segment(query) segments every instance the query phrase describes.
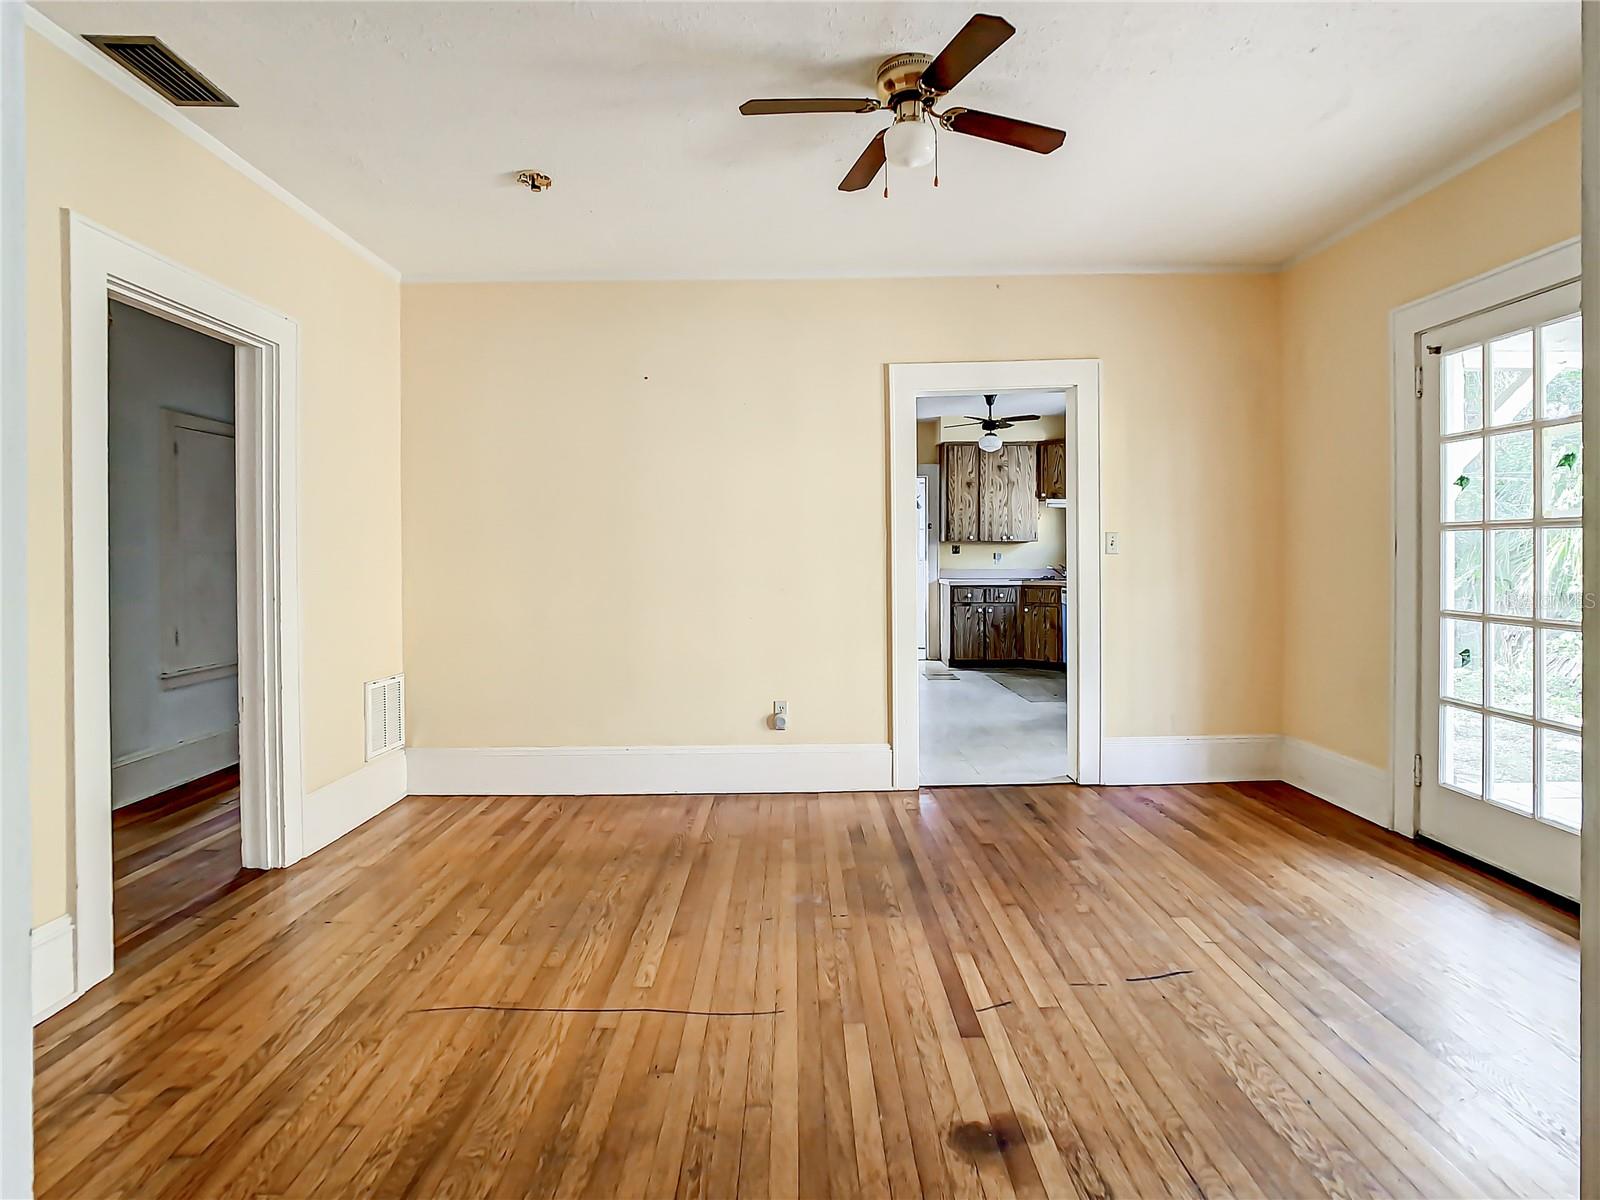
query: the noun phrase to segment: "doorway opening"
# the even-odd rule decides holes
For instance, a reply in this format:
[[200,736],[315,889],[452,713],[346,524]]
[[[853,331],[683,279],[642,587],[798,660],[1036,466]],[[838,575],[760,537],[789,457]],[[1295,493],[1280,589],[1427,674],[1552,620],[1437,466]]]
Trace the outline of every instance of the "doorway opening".
[[1101,757],[1099,494],[1099,366],[1093,359],[1063,361],[892,365],[889,369],[891,428],[891,707],[894,786],[1099,782]]
[[943,485],[928,504],[930,557],[939,567],[936,582],[919,581],[919,593],[929,607],[929,644],[920,678],[920,784],[979,785],[1073,782],[1068,756],[1070,715],[1066,690],[1069,570],[1066,441],[1067,391],[1011,390],[978,395],[922,394],[916,401],[919,467],[935,465]]
[[119,959],[243,880],[240,818],[235,413],[235,346],[113,299],[110,304],[108,336],[108,493],[113,907],[115,954]]
[[[169,816],[184,808],[191,826],[176,862],[198,867],[203,845],[220,871],[230,865],[221,828],[237,821],[239,862],[251,870],[287,866],[303,853],[298,544],[298,331],[293,321],[87,220],[68,214],[69,285],[73,887],[71,909],[74,957],[71,999],[112,974],[119,938],[115,895],[134,896],[132,874],[171,855],[131,850],[117,863],[114,800],[130,800],[153,773],[159,786],[193,770],[187,785],[216,807],[197,815],[181,793],[150,805]],[[163,642],[153,669],[168,692],[224,696],[210,713],[226,712],[226,693],[235,696],[237,750],[216,724],[176,755],[190,764],[161,778],[148,758],[129,752],[138,713],[114,698],[113,654],[128,651],[131,625],[113,635],[113,331],[118,320],[165,337],[196,335],[214,356],[212,375],[227,367],[232,422],[174,400],[170,382],[157,386],[158,437],[178,444],[182,471],[167,481],[185,516],[154,570],[130,601],[153,609]],[[232,487],[232,554],[226,547],[224,486]],[[235,597],[231,627],[219,594],[230,589]],[[117,581],[136,578],[118,550]],[[161,573],[185,584],[164,598]],[[137,800],[122,806],[124,824],[138,815]],[[115,532],[127,532],[120,500]],[[237,764],[237,785],[226,772],[229,757]]]

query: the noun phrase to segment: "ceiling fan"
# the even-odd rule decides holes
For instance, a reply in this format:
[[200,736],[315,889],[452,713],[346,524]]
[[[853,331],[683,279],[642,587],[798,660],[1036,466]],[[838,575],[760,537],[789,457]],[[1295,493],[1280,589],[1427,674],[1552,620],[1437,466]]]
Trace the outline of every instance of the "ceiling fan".
[[866,189],[887,162],[899,168],[918,168],[935,159],[937,128],[1048,154],[1061,147],[1066,135],[1062,130],[959,106],[937,112],[933,106],[1015,33],[1014,27],[1001,17],[976,13],[936,57],[918,53],[899,53],[883,61],[876,70],[876,98],[751,99],[739,107],[743,115],[823,113],[872,113],[889,108],[895,115],[894,124],[878,133],[838,185],[841,192]]
[[1011,427],[1016,423],[1036,421],[1041,419],[1039,414],[1021,415],[999,418],[995,417],[994,406],[997,396],[987,393],[984,397],[989,415],[985,417],[967,417],[965,423],[949,426],[953,428],[962,428],[974,424],[981,425],[984,431],[977,443],[980,450],[991,453],[999,450],[1003,442],[997,431]]

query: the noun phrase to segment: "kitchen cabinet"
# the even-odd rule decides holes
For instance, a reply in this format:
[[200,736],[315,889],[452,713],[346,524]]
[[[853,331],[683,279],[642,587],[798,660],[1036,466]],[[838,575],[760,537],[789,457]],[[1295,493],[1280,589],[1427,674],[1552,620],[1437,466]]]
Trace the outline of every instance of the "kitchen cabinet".
[[1049,441],[1037,443],[1037,498],[1041,500],[1058,499],[1067,500],[1066,457],[1065,441]]
[[951,542],[974,542],[979,540],[979,457],[982,453],[975,443],[944,443],[941,447],[941,474],[943,482],[943,523],[941,540]]
[[986,658],[986,606],[980,603],[952,603],[951,641],[951,658],[958,661],[980,661]]
[[943,479],[943,541],[1010,543],[1036,541],[1038,536],[1037,476],[1038,461],[1035,443],[1007,443],[995,452],[981,452],[975,443],[948,443],[941,445],[941,471]]
[[1036,541],[1038,536],[1038,508],[1036,494],[1037,456],[1032,443],[1009,443],[990,453],[980,452],[978,497],[979,501],[979,541],[1010,543]]
[[1054,595],[1030,598],[1027,594],[1031,589],[1024,589],[1024,598],[1020,608],[1021,659],[1033,663],[1060,663],[1062,659],[1062,611],[1059,588]]
[[1060,587],[1016,585],[981,586],[963,585],[950,588],[951,623],[950,654],[952,662],[1003,664],[1032,663],[1059,666],[1063,661],[1062,637],[1064,593]]
[[985,656],[987,660],[1000,662],[1015,661],[1020,655],[1020,640],[1017,619],[1017,604],[1001,604],[986,605],[985,638]]
[[964,587],[952,589],[951,636],[951,658],[956,662],[1013,662],[1019,655],[1020,633],[1017,624],[1017,591],[1015,587],[1001,588]]

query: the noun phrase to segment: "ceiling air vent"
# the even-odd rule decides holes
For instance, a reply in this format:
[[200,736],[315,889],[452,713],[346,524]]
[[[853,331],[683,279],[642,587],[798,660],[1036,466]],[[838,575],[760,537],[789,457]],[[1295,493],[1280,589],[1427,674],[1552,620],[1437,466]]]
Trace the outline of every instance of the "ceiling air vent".
[[86,40],[100,49],[174,105],[184,107],[237,107],[236,103],[167,47],[158,37],[148,36],[86,35]]

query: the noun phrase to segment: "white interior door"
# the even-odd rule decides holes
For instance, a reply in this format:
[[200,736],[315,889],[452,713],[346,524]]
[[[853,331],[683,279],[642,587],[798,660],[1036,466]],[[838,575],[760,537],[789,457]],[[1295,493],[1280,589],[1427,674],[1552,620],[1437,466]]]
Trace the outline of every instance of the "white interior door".
[[1581,697],[1582,533],[1581,325],[1578,283],[1572,283],[1427,332],[1421,386],[1421,631],[1419,832],[1564,897],[1578,897],[1582,701]]

